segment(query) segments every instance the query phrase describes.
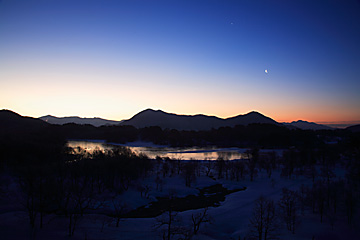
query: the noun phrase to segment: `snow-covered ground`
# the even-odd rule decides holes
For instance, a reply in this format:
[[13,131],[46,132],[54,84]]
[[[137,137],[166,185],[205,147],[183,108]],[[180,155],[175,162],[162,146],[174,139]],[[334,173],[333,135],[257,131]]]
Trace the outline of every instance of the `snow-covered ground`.
[[[249,231],[249,220],[253,211],[254,203],[261,195],[276,201],[280,199],[283,187],[297,191],[302,184],[311,186],[313,179],[302,177],[289,179],[280,177],[280,171],[274,171],[270,180],[264,171],[258,174],[253,182],[248,179],[237,181],[210,178],[202,174],[191,187],[185,186],[184,178],[180,175],[168,176],[162,179],[162,187],[156,190],[155,175],[137,181],[137,186],[148,186],[150,190],[147,197],[141,196],[140,191],[134,186],[115,198],[124,203],[128,209],[134,209],[138,207],[147,205],[157,197],[166,196],[176,191],[176,196],[183,197],[192,194],[199,194],[199,188],[220,184],[229,189],[235,189],[246,187],[246,191],[240,191],[227,195],[224,201],[217,207],[209,207],[208,212],[212,223],[204,223],[201,227],[199,233],[191,239],[243,239]],[[8,177],[3,181],[7,181],[7,192],[9,196],[2,195],[0,209],[0,231],[1,239],[53,239],[68,239],[68,218],[52,215],[45,215],[44,226],[41,230],[38,225],[33,232],[29,225],[29,220],[22,206],[17,203],[16,188],[16,182]],[[160,232],[154,228],[159,218],[130,218],[122,219],[118,227],[115,226],[115,219],[100,213],[98,214],[86,214],[80,221],[72,239],[150,239],[161,239]],[[321,224],[319,215],[313,214],[309,211],[305,211],[304,215],[299,217],[300,221],[294,235],[283,226],[280,228],[279,239],[307,240],[312,239],[326,239],[330,240],[341,239],[360,239],[359,230],[348,226],[345,219],[338,219],[333,229],[326,216]],[[193,214],[202,213],[202,209],[179,212],[177,216],[182,226],[191,228],[191,218]],[[109,200],[104,208],[112,208]]]

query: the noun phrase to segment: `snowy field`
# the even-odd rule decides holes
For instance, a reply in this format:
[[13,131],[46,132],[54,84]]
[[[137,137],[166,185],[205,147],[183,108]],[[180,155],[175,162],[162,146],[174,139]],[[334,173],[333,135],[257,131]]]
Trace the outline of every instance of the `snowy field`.
[[[128,190],[116,196],[116,200],[122,203],[128,211],[147,205],[158,197],[165,197],[172,194],[178,197],[184,197],[192,194],[197,195],[202,188],[219,184],[230,190],[246,187],[246,191],[240,191],[229,194],[218,206],[208,207],[207,212],[210,222],[202,223],[198,232],[190,239],[249,239],[250,221],[256,200],[261,196],[271,199],[276,203],[280,200],[283,187],[292,190],[299,190],[301,186],[311,186],[313,182],[312,178],[301,176],[293,176],[289,178],[281,177],[280,170],[274,170],[270,178],[265,170],[260,170],[254,180],[250,181],[248,176],[237,181],[228,179],[224,176],[220,179],[216,178],[215,168],[211,170],[207,177],[205,171],[206,162],[200,161],[200,170],[197,174],[196,179],[193,179],[190,187],[185,185],[184,176],[176,174],[161,176],[161,188],[156,183],[156,166],[153,175],[140,179],[131,185]],[[69,221],[66,217],[53,214],[46,214],[43,221],[44,223],[42,229],[37,225],[33,231],[30,227],[28,216],[23,206],[16,180],[8,176],[1,176],[3,192],[1,196],[0,219],[0,227],[1,239],[69,239],[68,228]],[[110,200],[106,200],[98,210],[80,217],[73,235],[70,239],[162,239],[163,229],[154,227],[163,219],[167,219],[167,211],[162,216],[150,218],[121,218],[117,228],[115,218],[105,214],[115,209]],[[294,234],[287,230],[284,222],[280,224],[277,231],[278,239],[294,239],[298,240],[321,239],[333,240],[338,239],[360,239],[359,229],[347,224],[345,215],[341,215],[336,220],[335,224],[331,225],[330,218],[324,217],[321,224],[319,214],[313,213],[308,207],[299,215]],[[193,227],[191,217],[201,213],[204,209],[182,211],[175,214],[176,225],[190,231]],[[139,190],[139,186],[147,186],[148,190],[146,196]],[[343,173],[340,168],[336,172],[338,178],[342,177]],[[170,239],[181,239],[175,235]]]

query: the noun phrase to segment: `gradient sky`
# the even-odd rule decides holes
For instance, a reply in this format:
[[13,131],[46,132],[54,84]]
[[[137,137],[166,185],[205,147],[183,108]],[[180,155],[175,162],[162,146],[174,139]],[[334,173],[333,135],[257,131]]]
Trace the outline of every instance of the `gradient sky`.
[[184,1],[90,0],[0,0],[0,108],[10,109],[22,115],[37,117],[49,114],[59,116],[99,117],[117,120],[126,119],[146,108],[161,109],[168,112],[183,114],[195,114],[200,113],[225,117],[246,113],[253,110],[258,111],[278,121],[306,120],[316,122],[338,122],[343,121],[360,122],[360,1],[304,0],[278,0],[270,1],[248,0],[229,1],[225,0]]

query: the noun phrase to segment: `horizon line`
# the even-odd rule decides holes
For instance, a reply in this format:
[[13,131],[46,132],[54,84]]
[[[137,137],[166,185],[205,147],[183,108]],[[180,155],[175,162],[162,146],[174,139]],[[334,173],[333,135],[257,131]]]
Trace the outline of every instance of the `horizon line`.
[[318,124],[332,127],[337,128],[344,128],[348,126],[356,125],[360,124],[360,120],[352,120],[330,121],[311,121],[303,119],[298,119],[291,121],[277,120],[271,117],[260,112],[261,111],[252,110],[246,113],[234,115],[227,117],[222,117],[215,115],[210,115],[202,113],[190,114],[168,112],[161,109],[157,109],[147,108],[140,111],[134,114],[129,118],[120,119],[120,120],[111,119],[104,117],[95,116],[89,117],[90,116],[70,115],[58,116],[51,114],[42,115],[38,117],[23,115],[13,110],[5,108],[4,108],[0,110],[4,110],[11,111],[25,117],[29,117],[38,118],[49,116],[59,118],[68,118],[95,119],[99,119],[111,121],[116,121],[120,122],[122,121],[131,119],[134,116],[146,110],[159,111],[170,114],[173,114],[181,116],[196,116],[201,115],[211,117],[216,117],[221,119],[225,119],[235,117],[242,115],[246,115],[253,112],[258,113],[266,117],[268,117],[279,123],[291,123],[299,121],[304,121],[310,123],[314,123]]

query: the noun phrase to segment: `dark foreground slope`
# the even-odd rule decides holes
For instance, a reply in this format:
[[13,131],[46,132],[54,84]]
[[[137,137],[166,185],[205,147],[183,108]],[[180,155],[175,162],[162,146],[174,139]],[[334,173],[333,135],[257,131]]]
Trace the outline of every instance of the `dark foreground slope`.
[[56,129],[53,125],[47,123],[39,119],[28,117],[24,117],[14,112],[7,110],[0,110],[0,153],[2,161],[10,161],[14,163],[18,160],[25,161],[39,161],[43,160],[51,154],[54,159],[60,153],[65,141],[65,136],[62,134],[60,129]]
[[30,117],[25,117],[18,114],[12,111],[8,110],[0,110],[0,127],[2,131],[0,134],[6,134],[10,132],[31,131],[38,130],[48,125],[48,124],[38,119]]

